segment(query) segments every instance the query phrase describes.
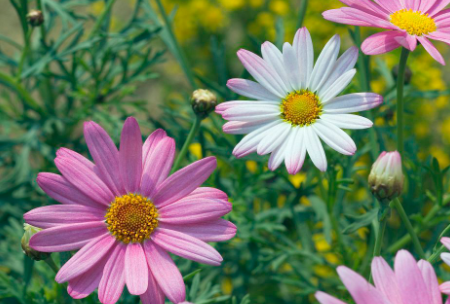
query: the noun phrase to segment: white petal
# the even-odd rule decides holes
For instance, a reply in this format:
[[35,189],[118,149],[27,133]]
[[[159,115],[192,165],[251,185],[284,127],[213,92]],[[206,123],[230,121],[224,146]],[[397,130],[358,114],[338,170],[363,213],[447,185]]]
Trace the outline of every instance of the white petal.
[[322,114],[320,118],[324,121],[331,123],[340,128],[347,129],[366,129],[372,127],[373,123],[368,119],[364,117],[356,115],[350,114]]
[[284,141],[278,148],[273,151],[269,159],[268,166],[268,168],[272,171],[276,170],[282,163],[285,158],[286,154],[287,155],[289,143],[292,136],[292,132],[296,128],[292,128]]
[[446,252],[443,253],[442,252],[440,256],[444,263],[445,263],[450,266],[450,253]]
[[264,155],[270,153],[276,149],[281,145],[282,145],[288,134],[292,126],[288,123],[282,123],[271,129],[269,133],[268,131],[263,139],[262,139],[257,148],[257,153],[260,155]]
[[292,90],[297,90],[301,89],[301,75],[297,58],[294,49],[289,43],[285,43],[283,46],[283,57],[284,67],[286,71]]
[[272,122],[273,121],[265,122],[247,122],[231,121],[226,123],[223,127],[223,131],[228,134],[247,134],[264,126]]
[[242,63],[249,73],[263,86],[267,89],[274,94],[278,96],[285,96],[287,93],[285,89],[282,81],[274,69],[266,62],[258,56],[248,51],[240,49],[237,54]]
[[356,146],[354,142],[349,135],[337,127],[331,124],[325,122],[325,121],[320,120],[312,125],[313,128],[322,140],[333,149],[342,154],[347,155],[353,155],[356,151]]
[[305,127],[296,127],[294,132],[290,136],[290,142],[286,149],[285,161],[287,170],[289,174],[294,175],[298,173],[301,169],[303,165],[305,158],[306,154],[305,133]]
[[299,68],[301,77],[301,88],[305,89],[310,80],[314,65],[314,52],[312,40],[309,31],[304,27],[298,30],[294,38],[293,46],[295,50],[299,64]]
[[340,44],[340,39],[339,35],[334,35],[325,46],[322,51],[317,61],[312,73],[309,83],[308,87],[312,92],[316,92],[320,87],[322,83],[326,80],[330,73],[336,61],[339,52]]
[[310,126],[305,128],[305,142],[307,151],[311,159],[314,164],[320,171],[325,172],[327,168],[327,161],[326,157],[325,152],[318,136],[315,132],[313,128]]
[[270,132],[271,128],[285,122],[281,120],[278,120],[266,125],[265,126],[254,131],[245,136],[236,146],[233,151],[233,155],[239,158],[243,157],[256,151],[258,145],[262,139],[263,139],[267,132]]
[[326,103],[326,102],[340,94],[349,84],[352,80],[354,76],[356,73],[356,69],[351,69],[340,76],[323,94],[318,96],[322,102]]
[[253,81],[244,79],[230,79],[227,83],[228,88],[240,95],[246,96],[246,97],[259,100],[279,100],[280,98],[284,98],[284,96],[275,94],[271,92],[261,85]]
[[337,97],[325,103],[323,107],[324,113],[340,114],[344,114],[351,113],[368,110],[378,106],[383,102],[383,97],[377,94],[373,93],[355,93]]
[[280,101],[253,101],[242,100],[238,100],[234,101],[229,101],[221,103],[215,107],[215,113],[222,114],[227,110],[231,108],[254,106],[263,107],[267,105],[271,106],[275,106],[280,105]]
[[280,115],[280,107],[277,105],[255,105],[253,106],[249,105],[243,106],[238,106],[230,108],[226,110],[222,113],[222,117],[227,120],[248,122],[253,121],[253,122],[260,121],[265,121],[272,120]]
[[333,68],[330,75],[320,88],[318,94],[321,95],[342,75],[346,72],[354,68],[358,58],[359,51],[357,47],[351,47],[338,59]]
[[269,64],[278,75],[281,80],[282,87],[286,92],[290,92],[289,82],[285,68],[283,60],[283,56],[281,52],[275,45],[267,41],[262,44],[261,49],[263,59]]

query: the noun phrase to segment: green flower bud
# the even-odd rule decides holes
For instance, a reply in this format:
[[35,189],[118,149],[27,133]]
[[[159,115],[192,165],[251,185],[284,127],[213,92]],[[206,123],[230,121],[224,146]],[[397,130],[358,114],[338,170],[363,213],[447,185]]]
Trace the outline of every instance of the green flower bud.
[[37,27],[43,24],[44,20],[44,17],[42,11],[38,10],[31,10],[26,16],[28,21],[31,26],[36,27]]
[[403,190],[404,180],[402,169],[401,155],[396,151],[388,153],[386,152],[381,153],[377,160],[373,165],[369,177],[369,185],[373,194],[382,202],[386,203],[400,196]]
[[26,223],[25,222],[24,227],[25,232],[24,234],[21,241],[21,245],[24,253],[25,254],[32,259],[38,261],[43,260],[49,257],[51,253],[44,252],[40,252],[33,249],[29,246],[29,242],[32,236],[43,229],[39,228],[33,226]]
[[214,111],[215,108],[217,104],[217,100],[215,95],[211,92],[209,90],[199,89],[193,92],[191,99],[191,104],[193,109],[195,113],[201,117],[202,119],[207,117],[210,112]]

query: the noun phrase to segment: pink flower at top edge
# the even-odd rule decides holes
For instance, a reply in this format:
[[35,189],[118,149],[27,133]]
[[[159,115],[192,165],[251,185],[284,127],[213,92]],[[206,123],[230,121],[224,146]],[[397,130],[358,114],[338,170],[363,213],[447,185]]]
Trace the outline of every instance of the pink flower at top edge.
[[373,0],[339,0],[350,7],[328,10],[323,13],[324,18],[334,22],[358,26],[364,26],[381,28],[388,30],[383,32],[372,35],[363,42],[362,46],[362,50],[365,54],[370,55],[382,54],[393,50],[402,46],[413,52],[419,41],[430,55],[437,61],[445,66],[445,60],[429,39],[441,41],[450,44],[450,9],[444,9],[450,2],[450,0]]
[[200,160],[180,170],[169,176],[175,153],[175,141],[159,129],[152,133],[143,144],[140,129],[136,120],[131,117],[126,120],[122,131],[119,151],[104,129],[94,122],[86,122],[84,126],[85,139],[95,164],[76,152],[63,148],[58,150],[55,162],[62,175],[50,173],[39,173],[37,183],[48,195],[63,204],[36,208],[23,215],[26,222],[44,229],[31,237],[30,245],[33,249],[43,252],[54,252],[80,250],[57,272],[56,281],[60,283],[68,282],[68,293],[75,299],[85,298],[97,288],[100,302],[106,304],[117,303],[125,284],[131,294],[139,295],[144,304],[163,304],[166,297],[175,304],[185,302],[185,288],[182,276],[168,252],[203,264],[220,265],[223,257],[206,242],[226,241],[235,235],[237,229],[232,223],[220,218],[232,210],[226,194],[216,188],[200,187],[216,168],[216,158],[210,157]]

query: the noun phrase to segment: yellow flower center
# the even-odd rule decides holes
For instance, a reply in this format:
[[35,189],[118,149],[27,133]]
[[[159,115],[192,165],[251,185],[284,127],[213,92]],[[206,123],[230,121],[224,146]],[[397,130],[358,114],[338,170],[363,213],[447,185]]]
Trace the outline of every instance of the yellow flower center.
[[306,90],[291,92],[283,101],[281,105],[282,118],[288,122],[295,126],[302,126],[309,125],[315,122],[320,116],[322,109],[318,97],[313,93]]
[[420,11],[414,11],[411,9],[402,9],[390,15],[390,22],[400,28],[412,35],[420,36],[428,34],[437,30],[436,24],[434,20],[426,14],[424,14]]
[[158,215],[156,207],[154,205],[149,199],[138,194],[129,194],[120,197],[116,197],[109,207],[105,216],[107,227],[111,234],[116,237],[116,239],[125,243],[134,242],[132,243],[142,242],[150,237],[151,234],[158,225]]

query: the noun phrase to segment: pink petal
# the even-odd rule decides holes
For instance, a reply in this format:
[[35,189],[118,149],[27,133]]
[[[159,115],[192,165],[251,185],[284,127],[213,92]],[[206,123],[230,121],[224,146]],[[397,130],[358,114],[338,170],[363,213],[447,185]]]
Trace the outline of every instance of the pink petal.
[[339,266],[337,269],[339,276],[356,303],[373,304],[390,304],[390,302],[376,289],[365,280],[362,276],[348,268],[344,266]]
[[146,167],[144,167],[141,184],[141,194],[149,197],[153,196],[155,188],[162,182],[166,179],[171,169],[173,162],[175,154],[175,143],[174,138],[166,137],[158,142],[158,143],[149,154],[146,163]]
[[364,26],[368,27],[372,26],[372,24],[366,21],[356,18],[345,13],[340,9],[332,9],[326,11],[322,13],[322,15],[325,19],[336,23],[352,25],[357,26]]
[[125,278],[126,284],[130,293],[134,295],[140,295],[146,292],[148,285],[148,268],[147,263],[142,245],[139,243],[131,243],[126,246],[125,261]]
[[432,304],[442,304],[442,297],[440,292],[438,280],[435,271],[433,267],[428,261],[421,260],[417,263],[419,268],[422,273],[423,278],[427,288],[428,293],[431,297],[433,301],[429,303]]
[[174,224],[192,224],[214,220],[223,216],[232,210],[232,205],[228,201],[200,198],[196,198],[192,199],[188,198],[184,198],[169,205],[164,206],[158,210],[159,214],[159,221],[163,223]]
[[32,248],[38,251],[45,252],[61,252],[79,249],[87,244],[93,239],[109,234],[104,221],[98,221],[96,222],[91,222],[61,225],[51,228],[45,229],[32,236],[29,243]]
[[217,242],[226,241],[234,237],[236,233],[237,228],[234,224],[226,220],[222,219],[219,219],[214,221],[196,224],[184,225],[175,225],[171,224],[159,223],[159,228],[174,230],[183,233],[201,240],[205,242]]
[[450,4],[450,0],[437,0],[433,3],[435,4],[426,12],[432,17],[438,13],[442,10],[449,4]]
[[122,130],[119,155],[120,173],[122,177],[122,181],[124,182],[126,191],[133,193],[137,192],[139,190],[142,173],[142,139],[139,125],[134,117],[128,117],[125,122]]
[[388,298],[391,303],[402,303],[401,295],[397,285],[396,278],[394,272],[382,257],[375,257],[372,262],[372,274],[375,285],[378,290]]
[[161,129],[157,129],[151,134],[148,137],[144,143],[142,149],[142,167],[145,168],[147,160],[147,159],[150,154],[160,141],[166,137],[167,137],[167,135],[165,131]]
[[[427,38],[436,40],[441,41],[445,43],[450,44],[450,33],[440,32],[435,32],[426,36]],[[449,21],[450,19],[450,13],[449,15]]]
[[418,36],[417,38],[419,41],[423,46],[428,53],[437,61],[441,64],[445,66],[445,60],[436,48],[427,38],[422,36]]
[[315,296],[318,302],[322,304],[346,304],[346,303],[331,296],[323,292],[319,291],[315,293]]
[[438,28],[438,32],[441,27],[448,27],[450,14],[450,9],[446,9],[441,11],[433,17],[434,20]]
[[382,7],[384,8],[391,13],[393,13],[399,10],[403,9],[401,1],[383,0],[373,0]]
[[[421,0],[404,0],[406,5],[406,9],[413,9],[413,11],[415,11],[419,10]],[[427,0],[423,0],[425,1]]]
[[[144,243],[144,250],[147,258],[147,262],[153,276],[157,283],[168,299],[174,303],[178,303],[185,300],[185,287],[183,279],[177,267],[168,253],[157,245],[152,241],[148,241]],[[150,279],[149,281],[149,287],[150,285]]]
[[374,3],[370,0],[339,0],[343,3],[351,7],[362,11],[368,13],[373,14],[380,18],[386,18],[389,14],[390,12],[382,7]]
[[159,208],[177,201],[189,194],[206,181],[217,166],[217,162],[215,157],[207,157],[191,164],[179,170],[173,174],[158,186],[153,200],[157,207]]
[[126,247],[123,243],[119,243],[111,254],[104,268],[103,274],[99,284],[98,293],[98,297],[101,303],[106,304],[112,304],[116,303],[119,299],[122,293],[123,289],[125,285],[125,281],[124,268]]
[[99,125],[94,122],[84,122],[84,136],[91,155],[95,162],[99,170],[100,176],[107,186],[118,196],[125,194],[122,181],[119,174],[119,153],[113,141],[104,129]]
[[367,55],[374,55],[383,54],[391,51],[401,46],[395,38],[404,36],[404,32],[394,31],[386,31],[379,33],[375,34],[367,38],[363,43],[361,47],[362,51]]
[[450,238],[448,237],[442,237],[441,240],[440,240],[443,245],[449,250],[450,250]]
[[97,174],[97,172],[95,166],[92,162],[82,155],[72,150],[65,148],[59,148],[56,153],[57,157],[65,157],[70,158],[76,160],[76,162],[80,163],[80,165],[84,166],[93,171]]
[[447,295],[450,295],[450,281],[442,283],[439,287],[440,292]]
[[164,304],[165,296],[161,289],[158,285],[155,279],[151,273],[152,272],[148,271],[148,287],[145,293],[140,296],[140,298],[142,302],[142,304]]
[[115,243],[115,238],[108,234],[106,234],[92,240],[87,244],[80,250],[65,264],[61,268],[57,274],[55,280],[59,283],[63,283],[68,281],[86,272],[91,268],[107,254]]
[[93,200],[88,196],[84,194],[71,184],[62,176],[57,174],[44,172],[38,174],[37,181],[38,184],[45,193],[55,200],[61,203],[66,204],[79,204],[88,206],[94,208],[104,210],[104,205],[100,204]]
[[250,80],[242,79],[230,79],[227,83],[227,87],[234,92],[238,94],[252,99],[261,100],[278,100],[285,97],[274,94],[258,83]]
[[367,22],[372,25],[370,26],[386,29],[397,29],[397,27],[390,22],[388,21],[387,14],[385,17],[381,17],[377,16],[377,14],[369,12],[367,13],[357,9],[345,7],[344,7],[340,9],[343,11],[341,12],[343,12],[349,16],[365,22]]
[[398,284],[402,297],[404,303],[412,304],[416,304],[431,303],[432,299],[430,295],[427,292],[427,288],[423,279],[422,274],[415,260],[411,254],[405,250],[402,250],[397,253],[395,260],[395,273],[397,280]]
[[201,263],[218,266],[223,260],[220,254],[211,246],[195,238],[183,233],[177,231],[159,228],[151,235],[152,240],[160,247],[176,255]]
[[107,205],[114,200],[114,196],[112,192],[94,172],[91,168],[89,168],[75,158],[63,157],[58,156],[55,160],[56,165],[66,179],[79,190],[96,202],[100,204]]
[[417,45],[417,40],[416,36],[412,36],[406,33],[405,34],[402,38],[402,36],[395,37],[395,40],[404,47],[411,51],[414,51]]
[[89,271],[82,274],[70,280],[68,285],[67,290],[70,296],[75,299],[79,299],[84,298],[90,295],[98,286],[102,276],[104,267],[108,259],[109,258],[105,256],[93,266],[89,270]]
[[81,205],[54,205],[39,207],[32,210],[24,214],[24,218],[26,222],[34,226],[42,228],[46,228],[75,223],[79,223],[104,220],[105,212],[95,208],[91,208]]
[[196,189],[192,192],[192,193],[185,197],[191,199],[196,198],[217,199],[221,200],[228,201],[228,197],[226,193],[218,189],[209,187],[200,187]]

